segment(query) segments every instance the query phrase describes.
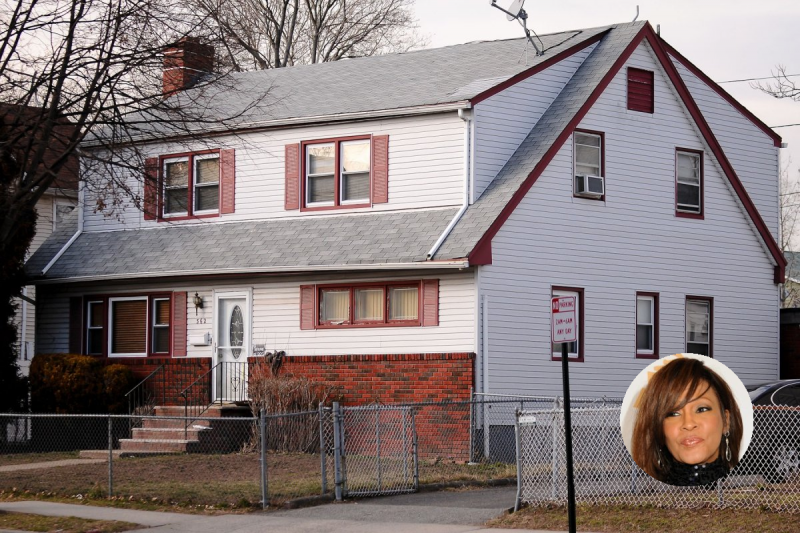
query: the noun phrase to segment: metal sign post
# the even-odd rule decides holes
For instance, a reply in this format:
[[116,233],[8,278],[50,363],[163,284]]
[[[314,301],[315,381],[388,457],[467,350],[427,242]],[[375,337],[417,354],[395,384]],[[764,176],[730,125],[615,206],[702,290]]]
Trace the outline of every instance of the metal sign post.
[[574,486],[572,443],[571,413],[569,383],[568,358],[569,350],[567,345],[571,342],[577,342],[576,297],[552,297],[551,302],[551,335],[553,343],[561,343],[562,349],[562,372],[564,403],[564,417],[567,479],[568,507],[569,533],[576,533],[575,491]]

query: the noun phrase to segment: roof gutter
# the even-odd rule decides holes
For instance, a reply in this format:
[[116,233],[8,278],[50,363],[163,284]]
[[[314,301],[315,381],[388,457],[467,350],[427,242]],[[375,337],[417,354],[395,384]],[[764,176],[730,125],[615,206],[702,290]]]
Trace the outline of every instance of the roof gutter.
[[458,109],[458,117],[463,120],[465,125],[464,142],[464,192],[463,203],[461,207],[439,238],[427,254],[427,260],[431,260],[446,239],[450,234],[461,218],[468,207],[470,202],[471,164],[471,132],[473,111],[471,107],[463,107]]
[[55,255],[42,270],[41,275],[46,275],[50,269],[79,237],[83,231],[84,223],[84,196],[83,183],[79,181],[78,200],[78,218],[77,231]]
[[159,278],[210,276],[219,277],[229,275],[275,274],[299,274],[309,272],[356,271],[368,271],[436,269],[446,269],[461,270],[469,267],[469,262],[465,259],[447,261],[432,261],[404,263],[357,264],[347,265],[320,265],[292,266],[215,269],[146,272],[113,274],[92,276],[79,276],[67,278],[55,278],[32,280],[35,285],[89,282]]

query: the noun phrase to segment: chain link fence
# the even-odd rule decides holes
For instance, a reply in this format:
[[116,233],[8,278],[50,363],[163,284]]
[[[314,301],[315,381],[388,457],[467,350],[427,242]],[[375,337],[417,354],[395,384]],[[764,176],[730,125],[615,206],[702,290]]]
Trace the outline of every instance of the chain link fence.
[[[612,406],[572,408],[573,462],[576,502],[595,505],[650,505],[675,508],[714,507],[769,509],[779,511],[800,512],[800,409],[789,407],[755,408],[753,439],[740,464],[726,477],[709,486],[699,487],[678,487],[655,481],[635,464],[623,443],[619,424],[621,408]],[[534,505],[566,504],[567,498],[563,409],[541,409],[518,412],[518,501]]]

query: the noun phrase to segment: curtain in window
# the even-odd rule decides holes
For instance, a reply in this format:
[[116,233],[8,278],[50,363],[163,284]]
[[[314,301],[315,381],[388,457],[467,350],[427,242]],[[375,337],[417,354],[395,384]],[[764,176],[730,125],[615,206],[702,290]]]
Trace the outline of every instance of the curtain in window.
[[340,323],[349,321],[349,300],[350,290],[321,290],[320,317],[320,322],[338,322]]
[[146,344],[147,330],[147,300],[128,300],[126,301],[111,301],[112,324],[111,339],[111,352],[115,354],[145,354],[147,350]]
[[373,288],[371,289],[359,289],[355,290],[355,321],[383,321],[384,309],[384,297],[382,288]]
[[391,287],[389,290],[389,320],[414,320],[418,319],[418,287]]

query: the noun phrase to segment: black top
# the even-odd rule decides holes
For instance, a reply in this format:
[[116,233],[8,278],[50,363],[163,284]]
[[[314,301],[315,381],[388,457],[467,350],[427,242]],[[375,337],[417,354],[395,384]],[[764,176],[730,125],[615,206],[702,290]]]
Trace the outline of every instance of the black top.
[[669,473],[663,481],[672,485],[681,486],[702,486],[711,484],[728,475],[729,471],[724,462],[721,456],[717,460],[705,464],[691,465],[672,460],[670,466]]

